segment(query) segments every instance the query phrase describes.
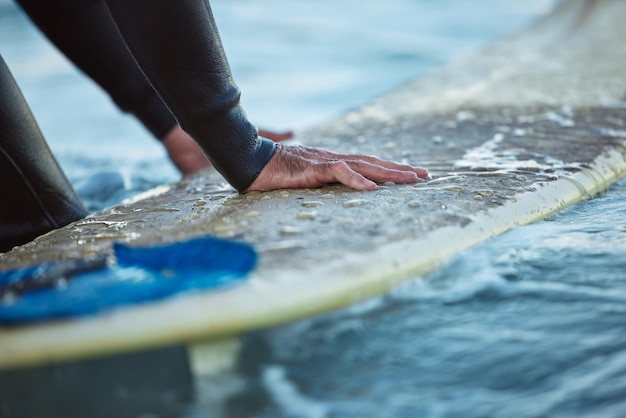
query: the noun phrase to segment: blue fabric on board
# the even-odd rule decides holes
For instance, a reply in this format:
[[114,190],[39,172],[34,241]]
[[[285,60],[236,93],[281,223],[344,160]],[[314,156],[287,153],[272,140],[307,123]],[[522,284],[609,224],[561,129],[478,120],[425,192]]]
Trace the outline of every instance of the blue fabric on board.
[[[256,265],[257,256],[253,248],[246,244],[209,237],[204,237],[183,242],[151,247],[133,247],[118,243],[114,244],[115,263],[106,263],[102,268],[73,275],[66,285],[28,291],[15,297],[6,296],[0,302],[0,324],[14,324],[88,315],[121,306],[163,299],[185,291],[219,288],[241,281]],[[0,271],[0,287],[15,286],[20,281],[36,280],[51,269],[62,267],[62,262],[42,265],[7,271]]]

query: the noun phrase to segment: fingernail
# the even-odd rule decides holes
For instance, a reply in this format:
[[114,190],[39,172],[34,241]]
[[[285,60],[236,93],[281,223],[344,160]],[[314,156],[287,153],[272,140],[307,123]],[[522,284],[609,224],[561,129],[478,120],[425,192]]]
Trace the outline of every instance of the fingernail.
[[377,188],[377,184],[374,182],[370,180],[366,180],[364,183],[365,188],[368,190],[373,190]]
[[406,171],[408,172],[404,172],[406,177],[409,177],[411,180],[416,181],[417,181],[418,177],[419,177],[418,174],[412,171]]

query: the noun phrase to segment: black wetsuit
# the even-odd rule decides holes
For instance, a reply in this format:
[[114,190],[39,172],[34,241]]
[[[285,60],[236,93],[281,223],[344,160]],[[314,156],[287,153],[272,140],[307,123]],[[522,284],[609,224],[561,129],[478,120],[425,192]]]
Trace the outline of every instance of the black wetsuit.
[[142,73],[126,47],[103,0],[61,0],[53,1],[31,0],[15,0],[31,19],[55,46],[79,68],[106,91],[121,110],[134,114],[156,138],[161,139],[176,125],[176,121]]
[[83,217],[87,214],[86,210],[64,175],[50,151],[19,89],[4,62],[0,56],[0,252],[7,251],[15,245],[27,242],[39,235]]
[[[249,122],[239,102],[240,92],[234,83],[208,2],[201,0],[105,0],[106,4],[125,42],[142,71],[182,128],[196,140],[219,172],[238,190],[243,191],[251,184],[272,156],[276,147],[273,142],[258,137],[256,128]],[[2,64],[0,68],[0,168],[2,202],[0,206],[0,251],[6,251],[14,245],[23,243],[48,230],[64,225],[85,215],[84,209],[47,147],[6,66]],[[39,14],[36,8],[42,13],[58,8],[69,15],[73,7],[84,7],[85,1],[77,0],[55,2],[21,2],[35,20]],[[118,104],[140,116],[150,105],[143,107],[141,99],[136,106],[114,96]],[[63,30],[37,22],[50,37],[50,31],[63,38]],[[89,1],[91,10],[102,12],[103,3]],[[98,58],[97,51],[89,51],[89,42],[83,51],[93,59]],[[107,80],[98,79],[104,86]],[[84,30],[90,31],[89,25],[85,25]]]

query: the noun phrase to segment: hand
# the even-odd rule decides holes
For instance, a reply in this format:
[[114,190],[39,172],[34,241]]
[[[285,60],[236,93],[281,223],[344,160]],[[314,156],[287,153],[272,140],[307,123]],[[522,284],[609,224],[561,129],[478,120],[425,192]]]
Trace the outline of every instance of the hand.
[[175,125],[167,134],[162,141],[170,159],[182,175],[191,174],[208,167],[211,165],[206,157],[201,150],[197,143],[179,126]]
[[318,187],[328,183],[341,183],[356,190],[372,190],[376,188],[376,182],[415,183],[418,178],[427,178],[429,173],[426,169],[384,160],[373,156],[339,154],[323,149],[300,146],[291,146],[278,144],[274,155],[247,191],[258,190],[271,190],[289,188],[307,188]]
[[264,129],[258,128],[259,137],[260,136],[273,140],[275,142],[279,142],[294,138],[294,133],[291,131],[285,131],[281,132],[271,131]]

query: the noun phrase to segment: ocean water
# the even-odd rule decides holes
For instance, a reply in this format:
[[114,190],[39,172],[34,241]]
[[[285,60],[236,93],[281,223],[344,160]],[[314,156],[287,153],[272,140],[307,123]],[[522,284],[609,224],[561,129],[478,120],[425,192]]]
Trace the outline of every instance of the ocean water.
[[[541,222],[513,230],[458,255],[432,277],[410,280],[386,295],[342,311],[251,334],[244,338],[238,371],[226,376],[206,378],[195,382],[194,395],[177,402],[155,389],[150,395],[156,406],[132,416],[319,418],[374,417],[626,417],[626,180],[622,180],[607,192]],[[302,129],[321,122],[508,33],[546,12],[554,1],[484,0],[473,2],[458,0],[323,1],[248,0],[223,0],[211,2],[235,76],[243,92],[243,102],[253,122],[270,129]],[[16,77],[61,165],[90,207],[95,210],[178,177],[161,148],[131,117],[120,115],[102,93],[69,65],[11,4],[5,1],[0,2],[0,51]],[[131,416],[131,412],[119,410],[117,416]]]
[[605,194],[533,225],[522,227],[463,252],[427,280],[418,278],[400,285],[388,295],[336,313],[249,336],[244,352],[243,388],[228,405],[240,407],[232,416],[277,417],[618,417],[626,416],[626,220],[624,209],[626,181],[622,180]]

